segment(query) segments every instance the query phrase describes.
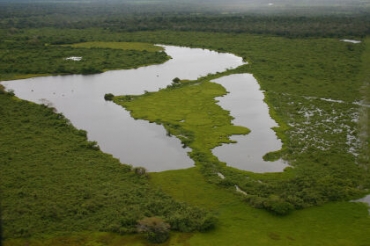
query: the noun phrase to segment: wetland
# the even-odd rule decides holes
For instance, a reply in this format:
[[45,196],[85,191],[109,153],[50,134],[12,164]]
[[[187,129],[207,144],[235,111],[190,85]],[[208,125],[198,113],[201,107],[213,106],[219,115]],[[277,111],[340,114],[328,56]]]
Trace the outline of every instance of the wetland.
[[[208,74],[223,72],[228,69],[233,69],[243,64],[242,58],[229,54],[213,52],[209,50],[170,46],[163,46],[167,54],[172,58],[162,65],[154,65],[136,69],[111,71],[96,75],[74,75],[43,77],[4,82],[5,88],[14,91],[15,95],[23,99],[48,105],[67,117],[75,127],[86,131],[90,141],[96,141],[102,151],[111,154],[123,163],[144,167],[149,171],[160,171],[193,167],[193,163],[187,155],[187,149],[182,148],[180,141],[173,137],[166,136],[166,132],[163,127],[140,120],[134,120],[123,108],[102,99],[106,93],[112,93],[118,95],[138,95],[148,92],[156,91],[171,84],[173,78],[178,77],[188,80],[193,80]],[[286,164],[265,162],[262,156],[271,151],[277,151],[282,147],[271,128],[276,126],[270,116],[266,105],[263,101],[263,94],[258,88],[258,82],[247,75],[225,77],[229,83],[222,84],[221,79],[215,81],[224,86],[228,85],[228,97],[233,98],[223,108],[230,111],[236,125],[242,125],[248,128],[253,128],[251,133],[239,139],[233,146],[239,148],[232,152],[226,145],[215,149],[216,156],[223,156],[227,154],[226,159],[220,158],[229,165],[244,170],[261,172],[282,171]],[[249,143],[242,142],[247,138]],[[235,109],[237,116],[233,115]]]
[[[101,6],[96,2],[67,4],[63,1],[30,3],[19,5],[9,1],[0,1],[0,81],[28,78],[26,90],[30,95],[47,94],[38,98],[23,100],[18,91],[0,86],[0,142],[1,236],[5,245],[148,245],[147,238],[136,230],[140,221],[163,221],[171,226],[169,245],[263,245],[367,245],[370,239],[368,205],[362,202],[349,202],[367,196],[370,188],[369,177],[369,85],[369,16],[365,5],[360,11],[349,7],[331,8],[330,14],[321,15],[323,9],[300,6],[299,10],[293,7],[271,6],[287,10],[278,14],[218,13],[203,12],[185,13],[173,12],[174,6],[148,3]],[[147,146],[166,141],[168,152],[180,153],[190,161],[179,169],[154,163],[146,169],[138,166],[127,155],[121,158],[107,153],[85,128],[79,126],[58,105],[63,103],[79,112],[75,119],[86,118],[93,128],[116,117],[115,112],[131,120],[135,131],[146,131],[155,141]],[[235,66],[226,65],[189,77],[185,65],[174,74],[169,74],[164,84],[152,88],[143,87],[135,91],[114,92],[108,85],[126,81],[129,77],[122,76],[121,71],[140,71],[174,62],[160,47],[152,44],[163,44],[167,47],[192,47],[183,54],[185,60],[194,48],[208,53],[236,56]],[[227,107],[228,100],[239,101],[228,85],[235,77],[244,87],[255,78],[253,94],[262,105],[254,108],[267,113],[262,125],[275,141],[263,140],[260,156],[270,164],[281,167],[265,172],[240,164],[249,155],[244,155],[236,165],[215,153],[222,147],[235,147],[257,131],[251,123],[242,124],[246,115],[255,113],[235,111]],[[100,135],[113,133],[122,124],[110,122]],[[102,116],[88,117],[95,108],[108,112]],[[153,73],[149,80],[155,82],[165,75]],[[44,80],[44,86],[36,90],[31,83]],[[46,82],[51,78],[57,81],[55,88]],[[105,93],[113,93],[110,101],[104,101]],[[73,104],[86,97],[89,104]],[[19,81],[8,81],[1,84],[15,84]],[[98,81],[108,75],[102,86]],[[154,170],[160,165],[167,171]],[[237,92],[245,90],[236,84]],[[107,7],[114,11],[107,16]],[[62,90],[56,91],[62,84],[66,85]],[[127,139],[134,139],[129,131]]]

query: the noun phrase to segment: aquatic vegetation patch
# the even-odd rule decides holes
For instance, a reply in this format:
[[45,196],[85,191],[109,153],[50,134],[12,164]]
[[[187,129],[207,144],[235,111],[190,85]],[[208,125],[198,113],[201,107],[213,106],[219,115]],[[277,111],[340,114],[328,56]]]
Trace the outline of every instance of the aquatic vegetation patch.
[[[327,151],[335,149],[339,152],[344,153],[351,153],[355,156],[358,156],[359,144],[357,137],[359,114],[359,106],[354,103],[350,103],[332,100],[318,98],[304,97],[297,100],[297,96],[285,94],[275,95],[280,102],[285,104],[284,110],[286,115],[285,118],[286,122],[289,126],[289,130],[285,132],[289,138],[289,149],[295,149],[295,154],[299,154],[305,152],[308,148],[315,149],[319,151]],[[274,107],[275,110],[282,110],[277,107]]]

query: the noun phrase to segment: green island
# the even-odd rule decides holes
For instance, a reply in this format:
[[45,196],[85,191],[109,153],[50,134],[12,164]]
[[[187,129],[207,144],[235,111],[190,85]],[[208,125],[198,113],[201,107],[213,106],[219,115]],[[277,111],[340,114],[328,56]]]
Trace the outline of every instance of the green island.
[[[216,2],[217,9],[189,1],[189,6],[181,12],[173,12],[182,4],[162,2],[154,3],[111,2],[104,6],[98,1],[61,1],[57,3],[50,1],[31,2],[24,0],[15,3],[0,0],[0,81],[48,75],[93,74],[115,69],[127,69],[162,63],[170,59],[157,44],[163,44],[202,48],[235,54],[248,63],[239,67],[189,81],[184,78],[174,78],[173,83],[157,92],[147,92],[141,96],[115,95],[109,98],[130,111],[132,117],[163,125],[168,134],[178,137],[183,145],[191,149],[189,156],[195,163],[193,168],[149,173],[144,168],[123,164],[108,154],[102,152],[96,142],[88,141],[86,132],[75,128],[64,116],[52,108],[21,100],[0,84],[0,167],[1,243],[6,246],[27,245],[166,245],[368,245],[370,240],[370,218],[368,204],[351,201],[369,194],[370,116],[370,70],[369,5],[362,1],[336,6],[281,6],[279,12],[255,12],[256,5],[249,6],[254,13],[245,10],[225,15],[224,3]],[[266,160],[285,159],[291,166],[278,173],[254,173],[233,168],[219,161],[211,152],[214,147],[232,142],[229,137],[236,134],[248,134],[250,129],[232,124],[230,114],[217,105],[215,98],[227,94],[221,85],[211,82],[217,77],[251,72],[261,86],[272,117],[279,125],[274,130],[283,143],[282,149],[265,155]],[[80,62],[65,59],[73,56],[83,57]],[[362,41],[358,43],[342,41],[345,39]],[[235,185],[244,192],[237,192]]]

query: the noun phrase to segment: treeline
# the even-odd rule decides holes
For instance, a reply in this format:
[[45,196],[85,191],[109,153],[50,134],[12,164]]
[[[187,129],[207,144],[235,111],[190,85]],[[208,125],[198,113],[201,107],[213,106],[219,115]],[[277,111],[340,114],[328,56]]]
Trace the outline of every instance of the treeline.
[[[270,13],[259,10],[254,13],[249,12],[243,13],[224,13],[209,6],[201,7],[197,5],[165,4],[155,4],[151,3],[136,5],[125,3],[107,3],[81,4],[75,3],[71,4],[61,3],[25,3],[21,4],[13,3],[0,3],[0,28],[5,29],[15,28],[19,29],[49,27],[83,29],[94,27],[100,27],[115,31],[138,31],[161,30],[202,31],[238,33],[266,34],[293,37],[306,37],[310,36],[321,37],[332,37],[351,36],[362,37],[370,33],[370,19],[369,10],[365,8],[353,8],[349,9],[334,7],[329,10],[327,7],[317,8],[291,8],[291,13],[287,7],[279,13]],[[338,9],[337,13],[333,13],[333,9]]]

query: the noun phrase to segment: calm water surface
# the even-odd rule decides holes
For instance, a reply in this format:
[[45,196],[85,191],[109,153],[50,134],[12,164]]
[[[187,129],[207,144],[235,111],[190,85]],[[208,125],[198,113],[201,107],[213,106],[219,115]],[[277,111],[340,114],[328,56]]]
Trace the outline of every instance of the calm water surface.
[[288,166],[284,161],[280,160],[272,162],[265,162],[262,157],[268,152],[280,150],[282,146],[281,141],[276,137],[275,133],[271,128],[277,126],[276,122],[270,118],[268,106],[264,103],[264,97],[263,93],[260,89],[259,84],[251,74],[240,74],[224,77],[214,81],[219,83],[229,92],[226,96],[218,98],[220,107],[230,111],[230,115],[234,117],[233,124],[247,127],[252,131],[246,136],[234,136],[230,139],[237,140],[237,144],[226,144],[220,147],[216,147],[213,151],[214,155],[229,165],[243,170],[247,170],[255,172],[277,172],[281,171]]
[[[143,120],[134,120],[124,108],[113,103],[104,100],[104,94],[111,93],[118,95],[133,94],[137,95],[142,94],[146,91],[156,91],[172,83],[172,78],[188,79],[192,80],[210,73],[221,72],[229,68],[234,68],[243,64],[242,59],[233,55],[214,52],[208,50],[169,46],[164,46],[166,53],[173,58],[166,63],[136,69],[111,71],[95,75],[85,75],[53,76],[3,82],[4,86],[8,89],[12,89],[19,98],[39,103],[49,104],[67,117],[75,127],[86,130],[90,141],[97,141],[102,151],[111,154],[123,163],[146,167],[150,171],[158,171],[187,168],[193,166],[193,162],[187,155],[187,149],[182,149],[180,141],[176,138],[167,136],[163,127]],[[251,160],[240,162],[246,155],[240,155],[227,149],[232,145],[226,145],[214,151],[225,162],[221,149],[225,148],[226,152],[230,151],[228,164],[242,169],[254,171],[265,168],[265,172],[272,170]],[[265,148],[257,153],[262,155],[271,150]],[[249,164],[260,165],[258,169],[252,168]],[[267,120],[271,121],[267,112],[260,111],[259,113],[267,113]],[[254,131],[249,121],[246,126]],[[233,76],[218,80],[231,80]],[[281,147],[273,145],[272,149],[276,150]],[[241,124],[237,118],[234,124]],[[261,141],[258,136],[253,141]],[[262,102],[263,98],[255,99]],[[263,141],[271,141],[263,138]],[[270,145],[266,142],[262,145]],[[241,143],[243,140],[236,139]],[[241,79],[236,75],[237,80]]]
[[3,83],[7,89],[12,89],[19,98],[39,103],[45,103],[50,104],[67,117],[76,128],[87,130],[89,140],[97,141],[102,151],[109,153],[124,163],[145,167],[150,171],[157,171],[186,168],[193,166],[193,162],[187,155],[187,150],[182,148],[180,141],[176,138],[167,137],[163,127],[140,120],[134,120],[124,108],[113,103],[104,100],[104,94],[111,93],[116,95],[135,94],[141,94],[145,91],[156,91],[172,83],[172,79],[176,77],[183,79],[196,79],[201,76],[239,66],[243,64],[242,58],[229,54],[224,54],[202,49],[193,49],[181,47],[165,46],[165,52],[173,58],[163,64],[128,70],[109,71],[101,74],[84,76],[80,75],[42,77],[23,80],[9,81]]

